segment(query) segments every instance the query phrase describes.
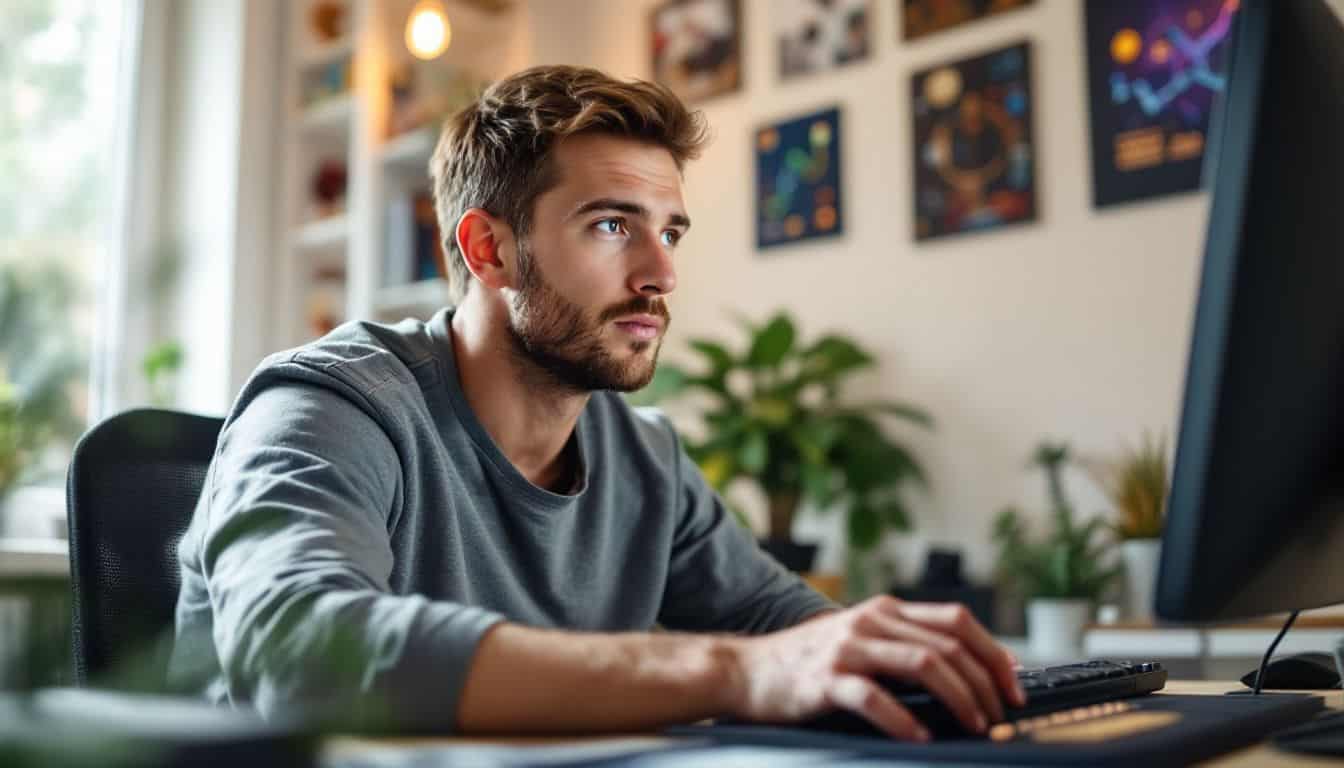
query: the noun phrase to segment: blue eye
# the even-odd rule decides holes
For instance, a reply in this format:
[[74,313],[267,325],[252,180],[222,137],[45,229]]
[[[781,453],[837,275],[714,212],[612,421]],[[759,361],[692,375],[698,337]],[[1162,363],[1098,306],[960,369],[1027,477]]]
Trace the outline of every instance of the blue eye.
[[623,230],[623,221],[618,218],[610,218],[600,220],[594,224],[598,231],[608,234],[620,234]]
[[681,238],[681,233],[675,230],[670,230],[662,232],[662,240],[664,245],[669,246],[675,246]]

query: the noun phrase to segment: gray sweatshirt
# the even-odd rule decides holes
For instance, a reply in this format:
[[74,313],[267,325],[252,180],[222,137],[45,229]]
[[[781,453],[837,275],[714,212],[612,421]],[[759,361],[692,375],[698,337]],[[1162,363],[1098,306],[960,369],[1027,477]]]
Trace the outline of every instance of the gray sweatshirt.
[[244,387],[228,416],[192,523],[178,546],[182,578],[170,678],[200,688],[214,701],[255,707],[268,716],[307,706],[338,707],[355,720],[385,721],[403,729],[450,730],[476,645],[492,624],[505,620],[529,626],[612,632],[665,628],[692,631],[760,633],[788,627],[832,605],[760,552],[687,457],[669,423],[656,412],[630,408],[616,393],[595,392],[578,420],[573,440],[580,466],[571,494],[559,495],[531,484],[507,460],[475,417],[460,388],[446,309],[427,323],[408,320],[394,326],[349,323],[314,343],[266,358]]

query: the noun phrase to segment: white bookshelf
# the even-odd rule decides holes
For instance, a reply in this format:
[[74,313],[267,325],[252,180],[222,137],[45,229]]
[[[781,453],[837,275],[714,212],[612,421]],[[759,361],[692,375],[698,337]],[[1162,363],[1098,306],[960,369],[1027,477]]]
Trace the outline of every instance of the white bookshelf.
[[[404,44],[404,25],[416,0],[345,0],[345,32],[335,40],[319,41],[311,28],[311,11],[320,0],[288,1],[283,61],[286,128],[277,138],[284,206],[275,236],[283,262],[277,268],[276,305],[281,308],[270,342],[275,350],[300,344],[324,331],[311,317],[325,308],[332,323],[357,318],[392,322],[407,316],[427,317],[448,302],[446,283],[428,278],[426,263],[416,264],[414,227],[406,231],[414,193],[429,190],[428,164],[437,139],[437,123],[391,137],[392,73],[400,63],[413,61]],[[525,3],[502,0],[444,0],[452,29],[452,44],[442,57],[417,69],[422,94],[459,72],[471,71],[481,78],[494,78],[526,66]],[[347,179],[344,206],[320,212],[312,200],[313,176],[325,161],[343,161]],[[319,71],[349,60],[350,86],[347,92],[306,105],[303,93]]]

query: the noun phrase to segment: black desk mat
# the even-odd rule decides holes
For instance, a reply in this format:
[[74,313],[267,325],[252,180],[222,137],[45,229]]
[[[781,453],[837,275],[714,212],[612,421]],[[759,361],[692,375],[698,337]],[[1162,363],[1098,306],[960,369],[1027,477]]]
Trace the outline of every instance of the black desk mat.
[[[1262,741],[1274,731],[1308,720],[1325,706],[1320,697],[1308,694],[1264,694],[1260,696],[1190,695],[1161,694],[1128,700],[1128,711],[1057,727],[1052,726],[1003,742],[974,739],[918,744],[897,742],[875,737],[845,735],[797,728],[757,725],[696,725],[668,729],[667,735],[705,739],[722,744],[837,750],[859,758],[976,764],[1047,765],[1142,765],[1146,767],[1186,765]],[[1093,739],[1055,741],[1060,737]],[[1110,731],[1125,731],[1107,737]]]

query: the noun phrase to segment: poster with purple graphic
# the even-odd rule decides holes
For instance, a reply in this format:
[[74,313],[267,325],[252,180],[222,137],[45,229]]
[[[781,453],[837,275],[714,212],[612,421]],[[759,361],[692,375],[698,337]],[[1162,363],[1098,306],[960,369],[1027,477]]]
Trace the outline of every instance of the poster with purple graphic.
[[1095,207],[1099,207],[1198,189],[1211,112],[1224,87],[1227,50],[1239,0],[1087,0],[1085,8]]

